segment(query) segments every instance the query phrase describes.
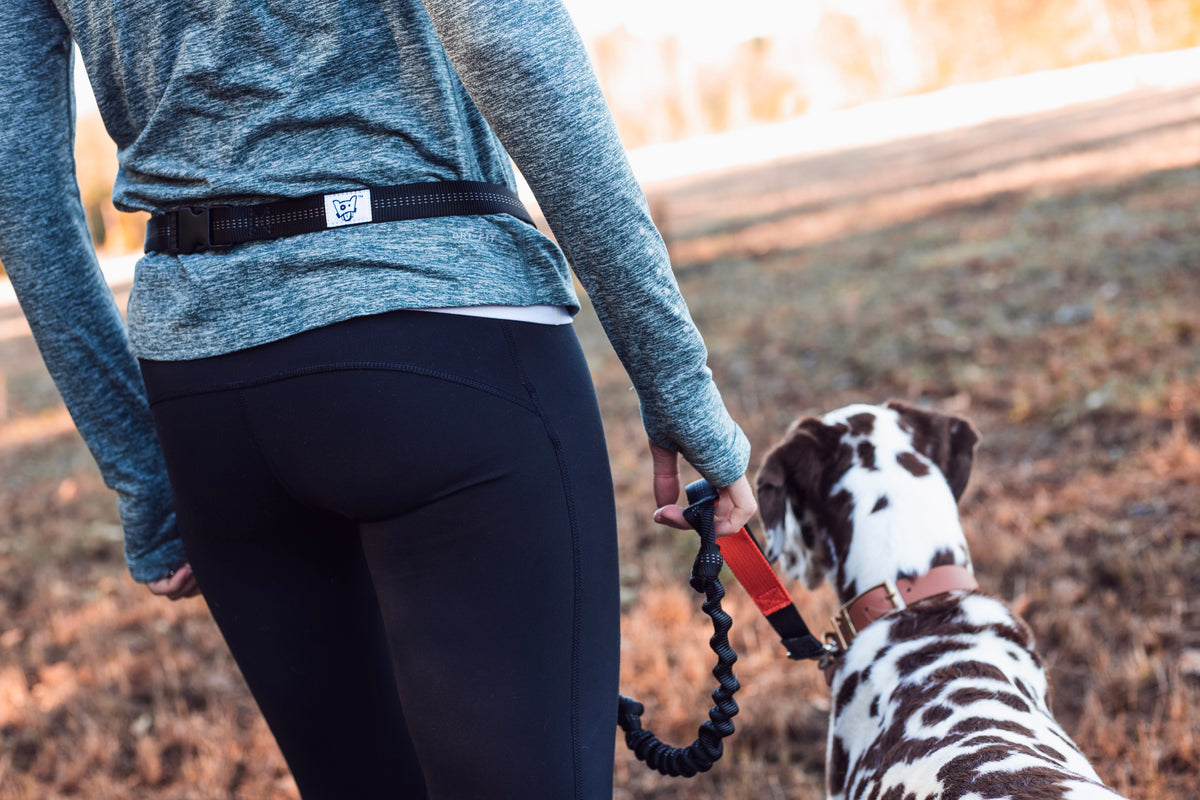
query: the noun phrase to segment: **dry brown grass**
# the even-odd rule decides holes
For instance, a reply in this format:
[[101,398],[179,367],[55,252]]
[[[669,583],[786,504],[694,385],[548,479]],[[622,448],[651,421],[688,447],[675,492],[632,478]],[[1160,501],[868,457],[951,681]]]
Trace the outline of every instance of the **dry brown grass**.
[[[1056,712],[1112,785],[1134,798],[1193,798],[1200,787],[1200,417],[1200,226],[1194,213],[1200,201],[1200,89],[1137,92],[1111,101],[837,154],[787,161],[701,184],[666,186],[654,193],[655,207],[663,210],[684,289],[711,346],[712,364],[728,400],[760,454],[781,435],[791,418],[857,401],[904,397],[971,417],[984,435],[971,485],[961,507],[983,586],[1012,602],[1030,621],[1049,664]],[[731,593],[743,710],[727,756],[710,777],[671,782],[624,762],[617,771],[624,798],[821,797],[827,691],[812,666],[787,662],[766,625],[735,588]],[[706,657],[699,607],[683,583],[688,546],[632,517],[623,539],[625,564],[650,563],[626,612],[625,692],[649,697],[648,722],[670,731],[673,742],[691,741],[713,682],[675,664]],[[644,463],[617,477],[627,508],[648,506]],[[821,621],[834,603],[827,589],[813,596],[796,587],[805,618]],[[640,431],[623,421],[609,430],[614,452],[640,447]],[[621,382],[601,382],[606,406],[634,412]],[[691,629],[669,623],[691,606]],[[670,649],[672,655],[637,655],[646,647]]]
[[[982,582],[1028,617],[1048,661],[1057,713],[1112,784],[1136,800],[1192,800],[1200,791],[1200,391],[1200,179],[1198,89],[1142,92],[1099,104],[843,153],[793,160],[709,181],[656,189],[684,290],[711,346],[712,366],[759,454],[801,413],[898,396],[969,415],[983,433],[975,474],[961,508]],[[123,574],[112,501],[63,414],[26,336],[0,338],[8,419],[0,424],[0,799],[85,798],[296,798],[282,760],[200,601],[176,605],[152,598]],[[647,723],[673,742],[691,741],[713,688],[706,621],[685,581],[694,548],[692,537],[652,526],[648,459],[628,383],[590,319],[579,321],[601,397],[619,498],[625,597],[622,690],[647,702]],[[662,779],[619,750],[616,774],[620,798],[820,798],[828,694],[815,667],[787,661],[765,622],[729,579],[742,712],[724,758],[710,774],[689,781]],[[830,592],[796,593],[806,619],[821,620],[833,605]]]

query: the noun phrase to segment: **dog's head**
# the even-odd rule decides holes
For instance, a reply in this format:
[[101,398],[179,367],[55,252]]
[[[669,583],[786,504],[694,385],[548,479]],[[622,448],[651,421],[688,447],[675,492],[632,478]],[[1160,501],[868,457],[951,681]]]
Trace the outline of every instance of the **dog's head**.
[[[947,548],[961,560],[967,557],[955,506],[967,484],[977,435],[968,422],[960,418],[892,402],[884,406],[854,405],[832,412],[821,419],[807,418],[794,423],[781,442],[769,452],[757,476],[758,500],[768,539],[768,559],[781,558],[784,572],[814,588],[827,577],[839,591],[852,589],[859,572],[887,571],[888,565],[863,566],[866,561],[900,560],[899,570],[917,569],[908,564],[947,558]],[[896,539],[917,528],[916,541],[900,542]]]

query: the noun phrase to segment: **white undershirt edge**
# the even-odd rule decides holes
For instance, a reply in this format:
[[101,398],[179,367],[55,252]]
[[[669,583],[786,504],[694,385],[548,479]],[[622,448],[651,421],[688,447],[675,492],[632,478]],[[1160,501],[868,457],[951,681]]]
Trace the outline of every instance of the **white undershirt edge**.
[[514,306],[503,305],[482,305],[474,306],[419,309],[430,312],[502,319],[548,325],[572,324],[572,317],[566,307],[553,305]]

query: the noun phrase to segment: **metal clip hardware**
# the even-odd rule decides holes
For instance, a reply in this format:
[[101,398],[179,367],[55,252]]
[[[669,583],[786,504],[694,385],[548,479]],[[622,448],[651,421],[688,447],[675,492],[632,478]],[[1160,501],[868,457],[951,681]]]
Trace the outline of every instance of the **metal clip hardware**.
[[844,652],[845,648],[840,645],[838,637],[833,633],[826,633],[826,640],[822,645],[822,652],[818,665],[821,670],[824,671],[830,668]]

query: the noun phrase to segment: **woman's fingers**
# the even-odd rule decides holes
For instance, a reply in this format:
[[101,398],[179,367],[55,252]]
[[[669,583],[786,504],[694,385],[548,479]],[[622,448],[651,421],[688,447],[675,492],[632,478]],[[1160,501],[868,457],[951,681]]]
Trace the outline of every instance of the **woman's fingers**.
[[[683,508],[677,505],[681,488],[677,453],[650,443],[653,466],[654,496],[657,508],[654,514],[655,522],[670,527],[685,530],[691,529],[683,515]],[[737,533],[747,523],[757,510],[757,503],[748,479],[743,475],[734,483],[718,489],[718,500],[715,511],[715,533],[719,537]]]
[[199,587],[190,565],[186,563],[166,577],[146,584],[148,589],[154,594],[164,596],[174,601],[199,594]]
[[757,511],[757,503],[747,478],[744,475],[732,484],[718,489],[718,501],[716,505],[714,518],[716,536],[721,537],[739,532]]
[[652,456],[654,497],[657,505],[662,506],[673,504],[677,501],[680,493],[680,480],[678,462],[678,453],[650,443],[649,447]]

